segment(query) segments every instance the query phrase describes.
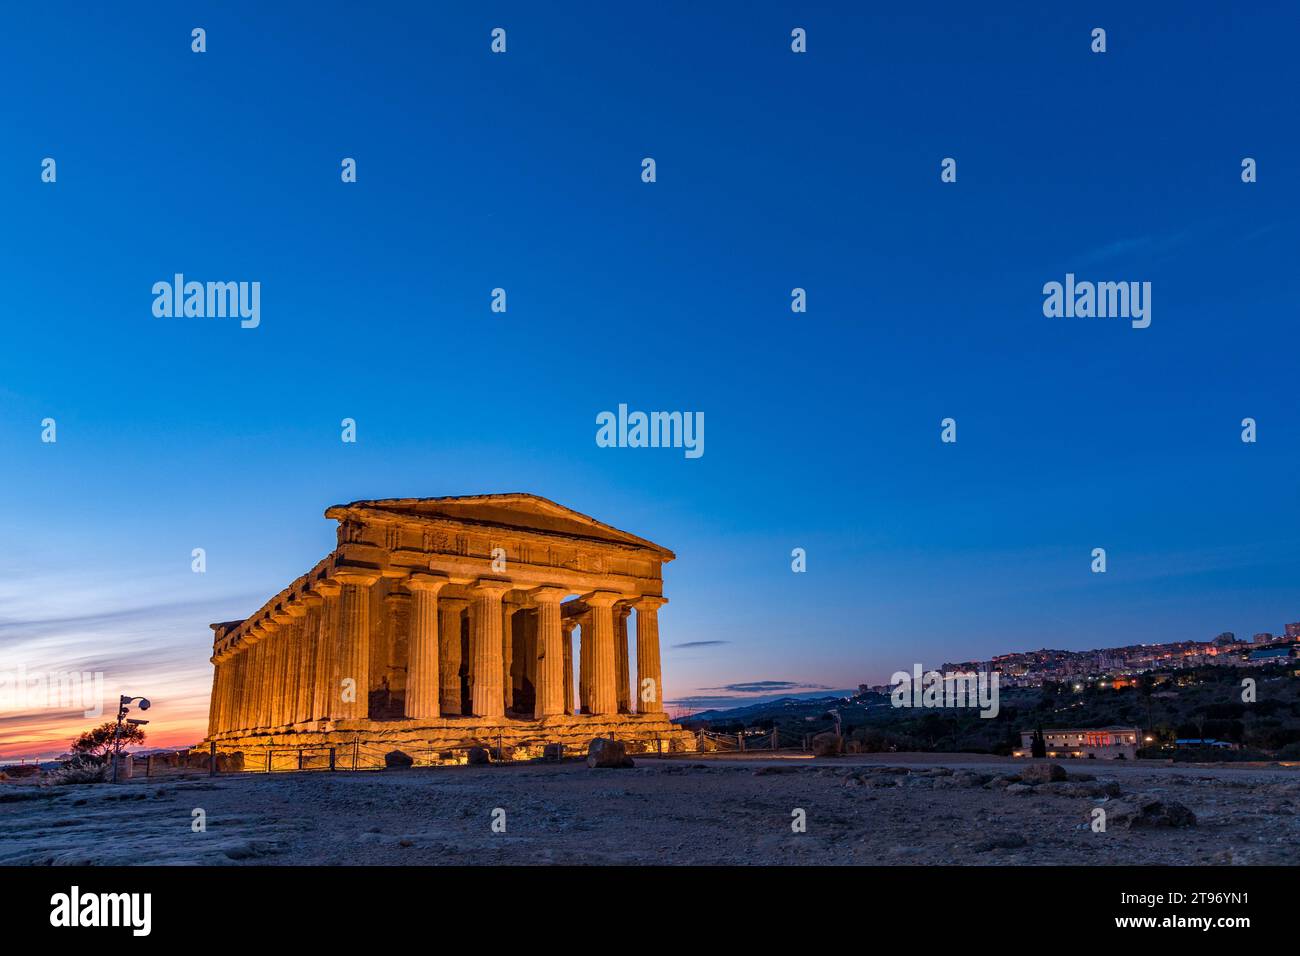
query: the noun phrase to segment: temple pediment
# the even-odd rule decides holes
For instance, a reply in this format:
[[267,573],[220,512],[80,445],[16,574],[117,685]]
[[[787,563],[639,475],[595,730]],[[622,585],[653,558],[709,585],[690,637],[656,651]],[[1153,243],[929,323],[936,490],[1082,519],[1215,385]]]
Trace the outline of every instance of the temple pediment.
[[580,537],[646,548],[657,552],[665,562],[676,557],[671,551],[638,536],[611,526],[538,495],[526,493],[510,493],[467,496],[362,500],[328,508],[325,516],[341,520],[349,512],[379,513],[399,517],[447,520],[502,529],[514,529]]

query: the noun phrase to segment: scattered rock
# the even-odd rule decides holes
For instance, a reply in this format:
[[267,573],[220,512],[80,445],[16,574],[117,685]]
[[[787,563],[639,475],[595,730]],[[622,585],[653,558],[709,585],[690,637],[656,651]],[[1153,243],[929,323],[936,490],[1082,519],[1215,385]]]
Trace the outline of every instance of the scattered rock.
[[598,737],[590,741],[586,764],[590,768],[629,768],[635,766],[632,758],[627,755],[626,748],[622,742]]
[[981,787],[991,779],[990,775],[965,771],[961,771],[949,777],[934,778],[933,785],[935,789],[963,789]]
[[223,852],[226,857],[233,860],[239,860],[256,858],[262,856],[279,853],[281,849],[279,845],[273,842],[257,840],[240,840],[224,848]]
[[474,746],[469,749],[467,757],[467,761],[469,765],[485,765],[491,763],[488,749],[480,746]]
[[987,837],[976,841],[971,844],[970,849],[975,852],[986,852],[997,849],[1016,849],[1027,845],[1026,839],[1020,834],[1012,832],[993,834]]
[[902,776],[884,775],[874,775],[865,779],[865,782],[868,787],[877,789],[886,788],[895,788],[903,786],[906,777]]
[[385,769],[406,769],[413,766],[414,762],[411,756],[400,750],[391,750],[384,755]]
[[1014,783],[1006,786],[1005,793],[1012,795],[1025,795],[1033,792],[1034,788],[1026,784],[1020,783]]
[[1195,815],[1188,807],[1174,800],[1163,801],[1156,797],[1147,795],[1137,795],[1126,800],[1116,801],[1107,806],[1107,826],[1118,826],[1128,829],[1163,828],[1191,827],[1197,824]]
[[1029,784],[1035,784],[1066,781],[1069,775],[1063,766],[1055,763],[1043,763],[1028,766],[1020,772],[1019,777],[1021,782]]
[[1035,789],[1041,793],[1068,797],[1105,798],[1117,796],[1121,793],[1119,785],[1112,781],[1104,783],[1091,783],[1071,781],[1040,784]]
[[816,735],[811,742],[812,753],[817,757],[840,756],[843,752],[843,740],[840,736],[829,732]]

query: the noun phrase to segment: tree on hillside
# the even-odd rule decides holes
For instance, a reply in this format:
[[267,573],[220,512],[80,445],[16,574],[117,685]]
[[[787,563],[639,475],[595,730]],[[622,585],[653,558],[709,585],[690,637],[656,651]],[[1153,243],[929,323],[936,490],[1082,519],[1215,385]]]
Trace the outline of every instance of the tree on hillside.
[[1193,720],[1197,730],[1197,739],[1204,743],[1205,737],[1205,730],[1206,716],[1203,711],[1194,715]]
[[[114,745],[115,722],[109,721],[91,730],[82,733],[71,744],[71,752],[75,755],[83,755],[99,760],[107,759]],[[145,737],[144,731],[137,725],[123,724],[119,736],[122,746],[143,744]]]
[[1046,752],[1045,739],[1041,727],[1034,731],[1031,740],[1031,756],[1035,758],[1046,758]]
[[1146,709],[1146,725],[1148,729],[1153,726],[1152,707],[1152,696],[1155,684],[1152,674],[1148,671],[1138,675],[1136,683],[1137,692]]

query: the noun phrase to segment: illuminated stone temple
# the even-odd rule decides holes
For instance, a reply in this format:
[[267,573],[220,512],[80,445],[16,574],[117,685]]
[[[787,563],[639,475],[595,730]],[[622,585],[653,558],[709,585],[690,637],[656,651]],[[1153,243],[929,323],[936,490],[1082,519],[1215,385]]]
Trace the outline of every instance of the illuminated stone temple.
[[499,748],[516,757],[540,756],[547,745],[564,744],[569,753],[584,752],[592,737],[613,735],[632,751],[692,749],[694,738],[665,719],[657,613],[664,603],[661,566],[675,557],[672,551],[530,493],[361,501],[329,507],[324,515],[338,522],[337,548],[244,620],[213,624],[213,679],[208,742],[258,761],[271,751],[279,763],[307,747],[319,757],[333,747],[341,766],[372,766],[397,749],[423,764],[462,760],[468,746]]

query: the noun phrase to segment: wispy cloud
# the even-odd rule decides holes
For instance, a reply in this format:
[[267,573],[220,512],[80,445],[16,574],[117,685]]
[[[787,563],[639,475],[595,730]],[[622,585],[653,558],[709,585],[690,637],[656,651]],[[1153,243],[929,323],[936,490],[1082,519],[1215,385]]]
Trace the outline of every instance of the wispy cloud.
[[125,623],[189,616],[195,609],[213,609],[227,605],[229,600],[216,601],[185,601],[134,606],[62,616],[30,616],[12,617],[0,616],[0,640],[19,634],[31,636],[72,631],[93,632],[116,628]]
[[[167,584],[139,579],[120,581],[107,574],[70,581],[64,576],[10,576],[0,586],[0,741],[0,758],[51,756],[65,751],[73,736],[113,716],[118,694],[145,695],[151,699],[149,743],[156,746],[184,746],[200,740],[205,731],[211,677],[209,621],[230,619],[232,608],[251,607],[255,601],[249,596],[208,597],[162,602],[149,600]],[[48,693],[46,689],[67,673],[100,678],[73,702]]]
[[704,641],[693,641],[670,645],[673,648],[695,648],[717,646],[733,643],[726,640],[708,640]]
[[788,681],[768,681],[736,683],[715,687],[702,688],[702,690],[727,692],[737,694],[755,694],[798,689],[803,690],[826,690],[830,688],[825,685]]
[[1103,244],[1074,258],[1071,263],[1077,266],[1087,266],[1128,256],[1140,256],[1150,260],[1157,260],[1193,242],[1250,242],[1272,232],[1278,227],[1278,223],[1265,223],[1246,232],[1233,235],[1225,235],[1230,227],[1221,222],[1200,223],[1195,227],[1164,235],[1151,234],[1120,238]]
[[691,695],[666,701],[671,706],[694,712],[713,709],[727,709],[750,705],[767,703],[784,698],[811,698],[846,695],[852,691],[834,689],[817,685],[803,685],[790,682],[765,682],[787,685],[800,689],[792,690],[788,687],[782,692],[772,692],[763,694]]
[[1162,256],[1192,240],[1195,233],[1189,229],[1165,236],[1147,235],[1116,239],[1093,249],[1072,260],[1078,266],[1092,265],[1109,260],[1134,255],[1141,255],[1149,258]]

